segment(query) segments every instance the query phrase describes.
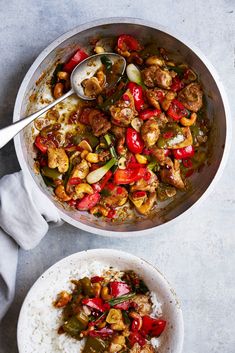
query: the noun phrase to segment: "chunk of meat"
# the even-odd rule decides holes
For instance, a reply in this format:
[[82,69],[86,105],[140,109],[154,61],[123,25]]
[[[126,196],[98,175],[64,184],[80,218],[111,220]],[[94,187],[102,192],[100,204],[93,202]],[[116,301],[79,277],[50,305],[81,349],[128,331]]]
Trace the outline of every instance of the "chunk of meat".
[[180,170],[180,165],[178,160],[175,160],[174,163],[168,158],[168,162],[166,167],[163,168],[160,172],[161,180],[164,182],[174,186],[179,189],[184,189],[185,186],[183,181],[181,177]]
[[160,148],[155,147],[154,146],[151,150],[152,155],[154,156],[156,160],[160,165],[164,165],[166,162],[168,158],[166,155],[165,150]]
[[150,314],[152,310],[152,306],[150,300],[148,296],[143,294],[138,294],[131,300],[138,305],[137,309],[135,310],[142,316],[148,315]]
[[122,127],[127,127],[131,122],[138,114],[135,108],[134,101],[132,94],[131,94],[129,89],[128,89],[123,96],[126,97],[124,101],[123,97],[113,105],[110,108],[110,112],[112,117],[111,122],[115,125]]
[[104,204],[113,208],[124,205],[126,202],[128,198],[128,193],[125,187],[119,186],[115,186],[114,184],[110,183],[108,183],[105,187],[104,192],[105,196],[103,196],[102,201]]
[[55,169],[53,168],[58,168],[59,172],[64,173],[68,170],[69,164],[69,160],[67,155],[64,149],[62,148],[55,148],[49,147],[47,153],[48,151],[48,164],[49,168]]
[[146,93],[146,98],[149,104],[158,109],[160,109],[160,104],[164,99],[167,93],[167,91],[159,88],[155,88],[153,89],[147,89],[145,95]]
[[142,138],[144,141],[146,146],[149,147],[153,146],[157,141],[160,135],[160,130],[157,121],[153,118],[151,118],[148,120],[142,125],[141,130],[141,134]]
[[123,127],[121,127],[113,125],[111,130],[114,135],[116,138],[120,138],[125,137],[125,133],[126,129]]
[[143,346],[141,346],[137,343],[135,343],[133,347],[129,350],[129,353],[155,353],[154,347],[150,344],[147,343]]
[[107,117],[105,116],[103,112],[97,109],[89,108],[84,108],[82,112],[79,117],[79,121],[84,124],[89,125],[92,127],[92,131],[94,135],[98,137],[105,134],[111,128],[111,124]]
[[182,102],[185,107],[186,108],[194,112],[196,112],[201,109],[203,103],[202,99],[203,97],[203,93],[201,87],[198,83],[192,83],[188,85],[184,88],[184,89],[180,91],[178,96],[178,100]]
[[149,171],[150,174],[151,172],[151,178],[150,176],[149,180],[144,180],[143,178],[139,180],[133,185],[131,186],[130,190],[131,192],[138,191],[146,191],[153,192],[157,189],[159,182],[157,176],[153,172]]
[[157,86],[165,89],[169,89],[172,83],[172,78],[169,72],[169,71],[161,69],[161,68],[156,65],[149,66],[151,67],[146,68],[141,72],[143,81],[146,86],[149,87],[153,87]]
[[98,137],[105,134],[107,131],[111,129],[111,124],[107,117],[99,110],[97,109],[92,109],[92,110],[89,115],[89,121],[92,128],[94,135]]
[[125,146],[124,148],[125,142],[126,129],[124,127],[120,127],[118,126],[112,125],[112,132],[117,139],[116,148],[116,149],[119,155],[121,155],[125,154],[126,150]]
[[152,209],[157,198],[155,190],[154,192],[151,192],[147,197],[142,199],[143,200],[137,200],[137,203],[131,196],[130,198],[131,200],[134,204],[138,212],[143,215],[148,215]]

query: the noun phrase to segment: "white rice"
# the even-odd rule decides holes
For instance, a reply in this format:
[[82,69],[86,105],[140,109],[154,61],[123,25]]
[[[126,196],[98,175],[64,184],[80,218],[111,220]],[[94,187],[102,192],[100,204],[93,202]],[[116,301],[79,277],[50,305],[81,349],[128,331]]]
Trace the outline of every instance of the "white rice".
[[[64,334],[58,334],[57,331],[61,324],[61,317],[62,309],[55,309],[52,304],[55,299],[57,294],[63,290],[71,290],[73,286],[70,281],[73,279],[78,279],[86,276],[91,277],[95,275],[99,276],[104,275],[104,272],[110,271],[109,266],[105,267],[104,264],[97,262],[93,262],[88,265],[79,268],[75,274],[73,270],[68,272],[63,284],[61,281],[56,281],[46,288],[42,288],[41,294],[34,299],[36,300],[31,299],[27,307],[27,316],[26,314],[27,330],[26,334],[29,338],[30,343],[24,346],[22,353],[34,353],[38,352],[43,353],[80,353],[84,345],[84,341],[78,341]],[[151,316],[155,317],[162,316],[161,305],[157,299],[156,293],[151,292],[151,300],[153,304],[153,311]],[[122,274],[119,270],[112,268],[111,273],[115,279],[119,279]],[[159,339],[155,338],[150,341],[155,348],[159,347]]]

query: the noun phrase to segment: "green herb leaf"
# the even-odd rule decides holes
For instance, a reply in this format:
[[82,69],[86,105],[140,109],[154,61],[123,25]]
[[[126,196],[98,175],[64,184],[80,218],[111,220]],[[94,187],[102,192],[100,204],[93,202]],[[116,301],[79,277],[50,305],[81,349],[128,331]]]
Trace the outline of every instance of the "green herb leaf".
[[135,293],[129,293],[127,294],[114,299],[111,299],[109,302],[110,305],[113,306],[121,303],[131,299],[137,294]]

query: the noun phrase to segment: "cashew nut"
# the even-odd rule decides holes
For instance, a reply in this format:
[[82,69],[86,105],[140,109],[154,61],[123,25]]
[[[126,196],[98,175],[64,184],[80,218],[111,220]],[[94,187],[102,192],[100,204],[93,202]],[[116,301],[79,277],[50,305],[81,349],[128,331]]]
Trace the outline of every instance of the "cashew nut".
[[55,169],[53,168],[58,168],[59,172],[64,173],[68,170],[69,164],[69,159],[64,149],[62,148],[55,148],[49,147],[48,150],[48,164],[49,168]]
[[147,200],[139,207],[137,209],[140,214],[147,215],[151,210],[153,206],[155,201],[156,201],[156,192],[151,192]]
[[138,154],[136,154],[135,157],[138,163],[143,164],[147,164],[148,160],[147,159],[144,155]]
[[77,177],[81,179],[85,179],[89,172],[89,167],[88,162],[84,159],[82,159],[82,160],[79,164],[75,166],[71,174],[71,178],[73,178]]
[[107,208],[101,205],[97,205],[95,206],[90,209],[90,213],[94,215],[94,214],[98,214],[97,213],[102,215],[106,217],[108,215],[109,211]]
[[100,46],[96,46],[94,49],[95,53],[100,54],[104,53],[105,52],[104,48]]
[[56,84],[53,91],[53,94],[56,99],[62,96],[63,95],[63,91],[64,87],[62,83],[60,83],[60,82]]
[[60,185],[56,187],[54,193],[55,191],[56,196],[62,201],[67,201],[71,200],[71,196],[68,195],[65,191],[64,185]]
[[87,161],[91,163],[98,163],[99,161],[99,155],[96,153],[88,153],[85,158],[86,158]]
[[184,126],[191,126],[195,123],[197,118],[197,114],[195,112],[191,114],[190,118],[188,118],[184,117],[180,119],[180,123]]
[[57,74],[57,77],[62,80],[67,80],[69,78],[69,74],[67,72],[63,71],[59,71]]
[[101,284],[99,283],[93,283],[93,286],[92,286],[94,293],[95,297],[100,297],[101,289]]
[[117,331],[123,331],[126,327],[126,326],[123,321],[124,320],[120,320],[120,321],[111,325],[111,329]]
[[153,65],[163,66],[164,64],[164,60],[163,60],[156,56],[152,56],[150,57],[146,60],[146,64],[150,66]]
[[81,183],[75,186],[76,197],[77,196],[78,198],[82,198],[85,192],[86,195],[87,194],[92,194],[94,193],[93,189],[89,184],[85,183]]
[[112,298],[112,297],[109,293],[109,288],[105,286],[103,288],[102,286],[101,292],[101,296],[103,300],[111,300]]

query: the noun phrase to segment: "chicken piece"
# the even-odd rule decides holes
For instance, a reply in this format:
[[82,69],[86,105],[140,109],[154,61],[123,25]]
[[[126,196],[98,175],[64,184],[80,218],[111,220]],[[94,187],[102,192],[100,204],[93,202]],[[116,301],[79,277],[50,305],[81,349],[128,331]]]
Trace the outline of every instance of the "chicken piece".
[[137,343],[135,343],[133,347],[129,350],[129,353],[155,353],[154,347],[150,344],[147,343],[143,346],[141,346]]
[[164,99],[167,93],[167,91],[159,88],[155,88],[153,89],[147,89],[146,92],[146,98],[149,104],[156,108],[156,109],[160,109],[160,104]]
[[126,202],[128,198],[128,193],[127,191],[124,187],[120,186],[115,186],[114,184],[108,183],[105,187],[104,191],[105,195],[102,200],[104,204],[109,206],[113,208],[124,205]]
[[161,165],[164,165],[169,157],[167,157],[165,153],[166,153],[164,149],[159,148],[155,147],[154,146],[151,150],[152,154],[155,158],[157,162]]
[[126,148],[124,147],[125,143],[125,133],[126,129],[123,127],[121,127],[113,125],[112,127],[112,131],[116,138],[117,138],[116,149],[119,155],[124,155],[126,152]]
[[82,111],[79,115],[79,120],[82,124],[89,125],[92,127],[92,131],[94,135],[98,137],[104,134],[111,128],[111,124],[108,119],[104,114],[103,112],[97,109],[87,107],[82,110]]
[[94,98],[99,95],[102,91],[102,85],[101,85],[96,77],[92,77],[92,78],[84,80],[82,83],[82,85],[84,88],[84,92],[85,96],[89,97]]
[[169,72],[160,68],[159,66],[155,65],[151,65],[150,67],[146,68],[141,72],[143,81],[146,86],[149,87],[153,87],[158,86],[165,89],[169,89],[172,83],[172,78]]
[[153,192],[157,189],[159,182],[157,176],[153,172],[149,171],[151,174],[151,178],[150,176],[149,180],[144,180],[143,178],[139,180],[133,185],[131,186],[130,190],[131,192],[138,191],[146,191]]
[[55,302],[52,304],[57,308],[61,308],[67,305],[72,299],[72,295],[70,294],[66,291],[63,291],[59,293],[57,298]]
[[148,296],[143,294],[138,294],[131,300],[138,305],[137,309],[135,310],[142,316],[148,315],[150,314],[152,310],[152,306],[150,300]]
[[113,125],[111,129],[111,131],[117,139],[124,137],[125,137],[125,133],[126,129],[123,127],[121,127]]
[[85,179],[89,172],[89,166],[88,162],[84,159],[82,159],[82,161],[73,168],[70,178],[80,178],[81,180]]
[[48,164],[49,168],[55,169],[53,168],[58,168],[59,172],[64,173],[68,170],[69,164],[69,159],[64,149],[62,148],[55,148],[49,147],[47,152],[48,154]]
[[100,110],[96,109],[92,109],[89,115],[89,121],[93,131],[94,135],[98,137],[105,134],[111,128],[111,124],[107,117],[105,117],[103,113]]
[[194,112],[196,112],[201,109],[203,102],[202,100],[203,94],[201,87],[198,83],[192,83],[188,85],[185,88],[179,92],[178,99],[181,103],[182,102],[186,109],[188,109]]
[[180,165],[178,160],[175,160],[174,163],[168,158],[168,162],[166,167],[163,168],[160,172],[161,180],[164,182],[176,187],[176,188],[180,189],[184,189],[185,187],[184,183],[181,177],[180,170]]
[[124,95],[126,99],[121,98],[118,102],[110,107],[110,112],[112,117],[111,122],[115,125],[122,127],[127,127],[131,122],[138,114],[136,111],[132,94],[131,94],[129,88],[125,93]]
[[146,146],[149,147],[153,146],[157,141],[160,135],[160,130],[157,122],[154,118],[150,118],[142,125],[141,130],[141,134],[142,138],[144,141]]

